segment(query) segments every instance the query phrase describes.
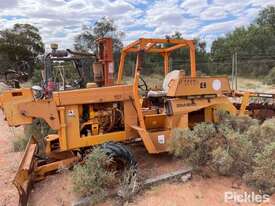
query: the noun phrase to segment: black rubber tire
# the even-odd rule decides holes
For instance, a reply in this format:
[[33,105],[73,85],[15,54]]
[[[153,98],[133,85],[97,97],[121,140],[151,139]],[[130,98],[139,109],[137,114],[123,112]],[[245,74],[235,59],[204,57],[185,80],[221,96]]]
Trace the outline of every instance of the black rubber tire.
[[137,169],[137,162],[134,157],[134,156],[130,150],[124,145],[120,143],[108,142],[109,143],[104,143],[102,146],[103,151],[107,153],[106,154],[115,160],[118,159],[122,161],[123,161],[125,169],[126,168],[131,168],[135,170]]

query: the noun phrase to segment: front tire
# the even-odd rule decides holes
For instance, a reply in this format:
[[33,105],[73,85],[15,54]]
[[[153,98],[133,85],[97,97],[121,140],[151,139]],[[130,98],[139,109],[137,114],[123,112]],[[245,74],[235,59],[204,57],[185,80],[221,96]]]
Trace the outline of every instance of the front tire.
[[117,170],[121,170],[130,169],[130,168],[136,170],[137,168],[137,162],[134,157],[133,153],[123,144],[119,143],[109,142],[108,143],[104,143],[102,146],[102,150],[110,157],[114,160],[113,161],[117,164]]

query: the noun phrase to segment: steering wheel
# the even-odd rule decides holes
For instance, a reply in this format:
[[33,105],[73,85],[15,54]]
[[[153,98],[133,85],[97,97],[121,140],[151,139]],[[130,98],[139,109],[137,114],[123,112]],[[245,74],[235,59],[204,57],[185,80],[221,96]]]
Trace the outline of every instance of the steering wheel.
[[71,83],[71,85],[74,89],[75,88],[83,88],[86,86],[84,85],[83,84],[83,80],[79,79],[75,80]]
[[140,76],[139,79],[138,88],[141,89],[141,90],[146,92],[147,90],[148,92],[148,86],[144,79]]

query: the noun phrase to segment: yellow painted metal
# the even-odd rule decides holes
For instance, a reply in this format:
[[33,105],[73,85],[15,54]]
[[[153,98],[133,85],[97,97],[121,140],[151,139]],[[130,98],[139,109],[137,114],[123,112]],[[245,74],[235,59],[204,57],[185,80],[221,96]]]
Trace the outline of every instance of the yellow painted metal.
[[66,127],[67,127],[65,119],[65,107],[59,107],[58,109],[60,117],[60,130],[58,130],[59,138],[60,150],[63,150],[64,151],[68,149],[68,146],[66,132]]
[[119,67],[117,79],[117,82],[115,83],[119,84],[121,81],[123,76],[123,72],[125,70],[123,69],[125,62],[125,60],[127,53],[123,51],[121,53]]
[[45,177],[49,172],[54,171],[59,169],[68,168],[75,164],[75,163],[79,161],[79,157],[77,156],[72,156],[72,157],[64,159],[65,160],[54,161],[56,162],[51,163],[41,166],[37,167],[34,172],[35,172],[35,181],[39,181],[45,178]]
[[127,139],[132,139],[137,137],[138,135],[136,131],[131,128],[132,125],[138,125],[138,119],[136,109],[134,105],[133,99],[125,101],[124,102],[124,111],[123,109],[124,115],[124,121],[126,136]]
[[[142,51],[142,52],[149,53],[158,53],[163,55],[164,59],[164,74],[167,74],[169,70],[169,53],[177,49],[184,47],[188,47],[189,49],[190,57],[191,77],[196,77],[196,72],[195,51],[195,46],[193,41],[191,40],[179,39],[156,39],[144,38],[140,38],[140,39],[130,44],[122,49],[121,53],[122,53],[119,66],[117,81],[118,84],[121,83],[122,78],[124,69],[125,59],[128,53],[138,53]],[[162,48],[156,47],[157,44],[161,44],[172,45],[166,48]]]
[[[78,105],[67,105],[65,108],[64,114],[66,126],[65,128],[66,134],[67,135],[63,138],[67,141],[68,148],[64,148],[60,147],[61,151],[65,151],[68,149],[79,148],[79,139],[81,139],[80,134],[80,123],[79,116]],[[84,145],[87,146],[89,145]]]
[[98,145],[106,142],[115,141],[113,142],[123,141],[127,140],[126,133],[123,131],[119,131],[121,132],[112,132],[103,134],[86,136],[84,137],[77,137],[73,139],[70,139],[70,142],[69,147],[72,149],[74,149],[86,147],[94,145]]
[[153,154],[159,153],[162,151],[159,151],[156,149],[154,144],[147,130],[138,126],[134,125],[133,124],[132,128],[137,131],[143,142],[148,153]]
[[4,113],[6,119],[10,127],[11,126],[17,126],[27,124],[31,124],[32,122],[32,117],[23,115],[22,113],[23,112],[18,109],[18,105],[22,103],[25,103],[33,101],[33,95],[31,89],[27,88],[24,88],[20,89],[16,89],[5,91],[1,94],[1,107]]
[[170,115],[166,117],[165,128],[168,130],[172,130],[176,128],[188,128],[188,113],[183,113],[179,114],[176,114]]
[[239,113],[240,116],[245,115],[247,105],[249,104],[250,94],[250,92],[245,92],[242,97],[242,101]]
[[152,141],[146,129],[146,128],[143,115],[142,112],[141,104],[139,100],[138,87],[138,83],[140,76],[140,67],[141,57],[139,54],[137,57],[137,64],[135,70],[135,76],[133,84],[133,89],[134,103],[136,110],[139,122],[139,126],[134,126],[133,124],[132,128],[136,129],[139,134],[141,137],[146,148],[149,153],[157,153],[155,146]]
[[154,150],[156,151],[147,151],[150,153],[158,153],[167,152],[168,150],[168,146],[171,140],[172,135],[171,134],[171,130],[156,130],[154,131],[149,131],[148,134],[149,137],[156,149]]
[[57,106],[75,105],[88,104],[107,102],[112,102],[128,100],[132,95],[132,85],[116,85],[114,86],[103,87],[93,88],[87,88],[83,89],[66,91],[56,92],[53,93],[53,98]]
[[150,43],[146,46],[145,46],[144,50],[147,51],[149,50],[157,44],[155,43]]
[[212,106],[219,109],[223,109],[227,111],[233,115],[237,114],[237,110],[234,106],[228,99],[226,96],[221,96],[216,98],[208,99],[203,98],[197,99],[188,99],[176,98],[169,100],[170,102],[173,113],[174,114],[188,113]]
[[52,129],[57,130],[60,128],[60,123],[59,121],[57,108],[54,102],[53,101],[43,100],[37,100],[33,101],[25,102],[18,104],[18,107],[17,107],[21,114],[27,117],[31,117],[40,118],[44,119]]
[[167,115],[163,113],[164,114],[156,114],[144,115],[144,119],[146,127],[147,130],[154,129],[158,129],[160,130],[165,128],[166,121]]
[[178,44],[174,46],[170,47],[166,49],[164,49],[165,53],[171,52],[177,49],[184,47],[188,46],[187,45],[186,43],[180,43],[182,44]]
[[190,58],[191,72],[191,76],[192,78],[196,77],[196,67],[195,52],[195,44],[194,46],[193,42],[189,41],[186,43],[188,44],[190,49],[189,48]]
[[228,78],[224,76],[198,77],[193,78],[189,76],[180,76],[179,79],[171,81],[169,85],[169,89],[167,95],[167,96],[172,97],[194,96],[201,95],[222,95],[225,93],[230,93],[231,91],[229,82]]
[[25,150],[23,157],[21,161],[13,182],[17,189],[19,194],[19,206],[22,206],[27,205],[28,197],[32,182],[34,181],[32,172],[36,166],[36,162],[34,158],[33,157],[35,154],[37,150],[37,144],[34,138],[32,136],[29,141]]
[[214,114],[213,109],[214,111],[214,106],[210,106],[205,108],[204,109],[204,118],[205,122],[209,122],[210,123],[214,121]]
[[146,46],[142,46],[144,47],[136,48],[131,48],[128,50],[127,51],[127,52],[136,53],[142,50],[149,53],[159,53],[166,52],[166,50],[159,48],[151,48],[146,50]]
[[52,153],[51,144],[52,141],[60,141],[61,139],[59,135],[57,134],[51,134],[45,137],[45,153],[46,155],[50,155]]
[[169,71],[169,54],[170,53],[166,52],[164,54],[164,74],[167,75]]

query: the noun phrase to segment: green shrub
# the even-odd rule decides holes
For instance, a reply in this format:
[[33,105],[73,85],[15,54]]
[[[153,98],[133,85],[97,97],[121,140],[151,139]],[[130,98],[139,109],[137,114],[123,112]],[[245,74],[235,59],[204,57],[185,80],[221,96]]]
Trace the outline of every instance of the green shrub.
[[261,134],[260,136],[264,137],[260,140],[267,144],[273,142],[275,142],[275,119],[273,118],[274,119],[269,119],[264,122],[261,126],[261,131],[260,129]]
[[115,175],[113,171],[107,170],[108,165],[111,165],[112,159],[105,154],[100,148],[95,148],[87,157],[84,163],[80,163],[73,168],[73,173],[72,178],[74,186],[74,191],[78,193],[82,196],[91,196],[94,204],[105,199],[108,193],[107,192],[108,188],[112,187],[115,182]]
[[194,143],[192,140],[192,134],[190,130],[188,129],[174,129],[173,132],[173,141],[170,142],[169,147],[169,151],[178,157],[187,158],[189,155],[194,149],[195,144]]
[[221,147],[218,147],[218,148],[212,151],[212,162],[210,162],[214,165],[212,166],[214,170],[218,171],[221,175],[230,175],[233,166],[234,160],[231,155],[230,155],[228,151]]
[[23,137],[19,137],[15,140],[13,142],[13,151],[15,152],[24,151],[24,150],[26,147],[29,139],[25,136]]
[[192,130],[182,130],[176,129],[175,136],[172,141],[170,145],[170,151],[177,156],[184,158],[188,162],[194,167],[196,168],[200,166],[209,166],[221,174],[224,175],[233,174],[231,173],[242,175],[246,171],[250,169],[246,166],[251,164],[251,156],[253,156],[253,147],[252,143],[246,135],[235,131],[222,124],[220,125],[215,125],[206,123],[197,124]]
[[252,185],[256,186],[259,189],[264,193],[273,194],[275,191],[275,142],[271,142],[273,143],[266,145],[261,153],[257,153],[254,160],[255,164],[253,167],[253,171],[252,172],[245,175],[245,177],[246,181]]
[[[190,129],[175,129],[173,133],[174,133],[174,138],[169,147],[170,152],[174,154],[179,157],[182,157],[187,158],[188,161],[193,165],[199,166],[203,165],[208,161],[209,157],[209,150],[210,152],[212,145],[211,144],[211,140],[214,136],[215,138],[215,133],[216,129],[215,129],[214,125],[206,123],[200,123],[202,124],[198,124],[193,128],[192,132]],[[204,144],[201,143],[204,142]]]
[[231,116],[230,114],[222,112],[218,112],[217,115],[218,115],[219,123],[220,125],[224,125],[230,129],[234,130],[234,131],[242,133],[248,130],[249,127],[254,125],[258,125],[259,121],[248,116],[240,116],[242,117]]
[[251,170],[254,152],[253,154],[253,147],[252,143],[248,137],[244,134],[241,134],[237,132],[234,133],[232,133],[232,135],[226,137],[227,141],[229,154],[230,154],[234,161],[231,169],[232,175],[236,175],[241,176],[246,172]]
[[42,80],[41,70],[38,66],[38,68],[35,68],[33,74],[32,78],[31,76],[31,81],[32,85],[40,85]]
[[261,124],[256,120],[252,119],[249,117],[233,117],[223,112],[218,113],[219,124],[202,123],[198,124],[192,129],[175,129],[173,133],[173,137],[169,147],[170,152],[174,154],[175,156],[184,158],[184,160],[190,163],[194,168],[198,168],[204,166],[212,171],[213,170],[222,175],[236,175],[244,178],[248,183],[265,192],[274,193],[275,183],[275,119],[271,119],[267,120]]

